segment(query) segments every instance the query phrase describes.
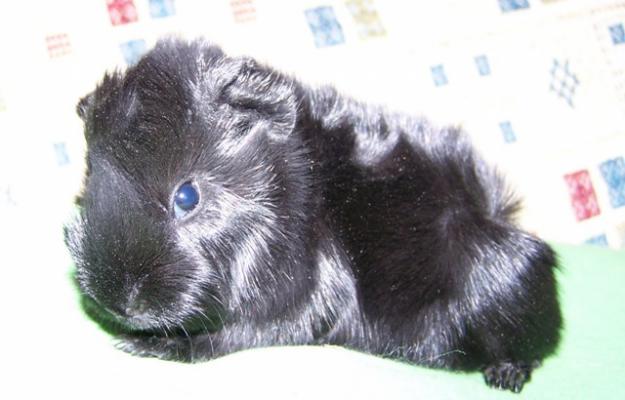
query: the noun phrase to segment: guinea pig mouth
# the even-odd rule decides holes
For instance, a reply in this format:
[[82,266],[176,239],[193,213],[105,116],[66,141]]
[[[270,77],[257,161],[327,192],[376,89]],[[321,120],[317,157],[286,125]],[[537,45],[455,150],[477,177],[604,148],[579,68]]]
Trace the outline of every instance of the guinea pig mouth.
[[140,315],[138,316],[126,317],[122,317],[122,323],[132,330],[138,330],[142,331],[149,330],[153,330],[164,327],[163,323],[157,319],[146,315]]
[[114,335],[126,333],[137,333],[142,332],[146,333],[175,332],[179,331],[186,335],[198,333],[216,332],[222,328],[224,322],[222,312],[216,307],[210,311],[206,310],[200,313],[195,313],[182,320],[153,315],[148,312],[138,312],[128,309],[116,311],[105,306],[92,297],[84,294],[81,299],[81,304],[83,311],[103,329],[107,332]]
[[162,330],[168,326],[159,318],[146,313],[131,315],[125,310],[113,310],[103,305],[89,295],[83,295],[81,299],[81,305],[85,314],[97,323],[106,331],[113,334],[126,333],[136,331],[151,331]]

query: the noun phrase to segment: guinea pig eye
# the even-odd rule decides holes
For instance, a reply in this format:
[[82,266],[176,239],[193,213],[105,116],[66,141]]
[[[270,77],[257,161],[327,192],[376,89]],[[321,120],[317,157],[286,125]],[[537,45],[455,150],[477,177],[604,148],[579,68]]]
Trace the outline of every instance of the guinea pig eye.
[[195,208],[199,202],[199,194],[197,190],[192,183],[188,182],[181,185],[176,192],[173,201],[173,206],[174,214],[176,218],[182,218]]

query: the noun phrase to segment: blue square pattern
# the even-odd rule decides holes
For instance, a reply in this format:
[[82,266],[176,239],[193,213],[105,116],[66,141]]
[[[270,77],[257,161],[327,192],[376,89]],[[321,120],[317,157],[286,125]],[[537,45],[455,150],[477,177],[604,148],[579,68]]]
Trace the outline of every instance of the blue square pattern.
[[599,167],[602,175],[608,186],[610,201],[611,205],[615,208],[625,206],[625,160],[622,156],[617,158],[608,160],[600,164]]
[[550,73],[551,77],[550,90],[556,93],[560,97],[566,101],[570,107],[574,107],[574,101],[577,89],[580,84],[580,81],[575,73],[571,70],[568,59],[562,62],[554,58]]
[[509,12],[524,9],[526,9],[530,7],[528,0],[498,0],[500,8],[501,8],[502,12]]
[[475,56],[475,62],[480,76],[487,76],[491,74],[490,64],[486,55]]
[[69,164],[70,162],[68,154],[67,155],[66,144],[61,142],[59,143],[54,143],[53,145],[56,157],[56,161],[58,166],[64,166]]
[[440,87],[448,84],[448,80],[443,65],[435,65],[437,66],[432,66],[431,69],[432,76],[435,86]]
[[133,65],[137,63],[141,57],[147,50],[147,46],[145,40],[140,39],[136,40],[132,40],[121,44],[120,47],[125,60],[128,65]]
[[499,126],[502,132],[504,140],[507,143],[512,143],[516,142],[516,135],[514,131],[510,122],[508,121],[504,121],[499,124]]
[[306,18],[314,37],[316,48],[324,47],[336,45],[344,43],[345,41],[342,28],[335,15],[333,8],[329,6],[315,8],[306,10],[305,13]]
[[624,24],[621,23],[610,26],[609,29],[611,38],[614,45],[620,45],[625,44],[625,29]]
[[152,18],[163,18],[171,16],[176,14],[175,13],[174,0],[150,0],[149,2],[150,14]]
[[584,243],[597,246],[608,247],[608,244],[607,237],[605,234],[601,234],[587,239]]

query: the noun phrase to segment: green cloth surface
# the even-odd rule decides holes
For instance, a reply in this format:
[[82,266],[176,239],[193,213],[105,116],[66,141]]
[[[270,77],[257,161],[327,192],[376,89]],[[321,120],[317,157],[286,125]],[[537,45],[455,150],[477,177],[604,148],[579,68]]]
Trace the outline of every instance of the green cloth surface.
[[280,347],[243,351],[208,362],[191,365],[130,356],[114,348],[114,340],[83,314],[79,307],[78,294],[66,276],[56,282],[51,278],[41,285],[38,319],[33,312],[22,323],[30,329],[12,329],[6,339],[5,365],[12,366],[5,381],[2,398],[41,398],[59,395],[63,398],[87,398],[214,399],[218,398],[239,399],[429,399],[625,399],[625,334],[625,300],[623,288],[625,281],[625,253],[596,248],[557,245],[562,267],[558,275],[565,326],[559,351],[536,370],[520,395],[487,388],[480,373],[455,373],[418,367],[335,347]]

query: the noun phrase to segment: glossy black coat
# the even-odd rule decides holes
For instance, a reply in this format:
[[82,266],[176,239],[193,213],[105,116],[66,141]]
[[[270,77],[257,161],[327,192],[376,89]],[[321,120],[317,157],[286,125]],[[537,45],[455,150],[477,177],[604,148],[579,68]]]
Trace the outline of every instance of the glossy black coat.
[[[96,90],[80,102],[77,110],[85,122],[88,168],[79,219],[67,226],[66,239],[77,265],[77,278],[88,312],[120,338],[120,348],[135,354],[187,361],[205,360],[242,349],[259,346],[330,343],[419,364],[452,369],[482,369],[489,385],[519,391],[539,362],[556,348],[561,322],[554,277],[555,255],[547,244],[516,226],[512,218],[519,205],[498,174],[477,155],[465,134],[454,128],[436,128],[422,118],[393,113],[340,96],[332,87],[313,88],[248,58],[229,58],[217,47],[203,42],[162,41],[135,66],[106,76]],[[180,186],[189,181],[199,193],[199,204],[183,215],[173,212],[173,199]]]

